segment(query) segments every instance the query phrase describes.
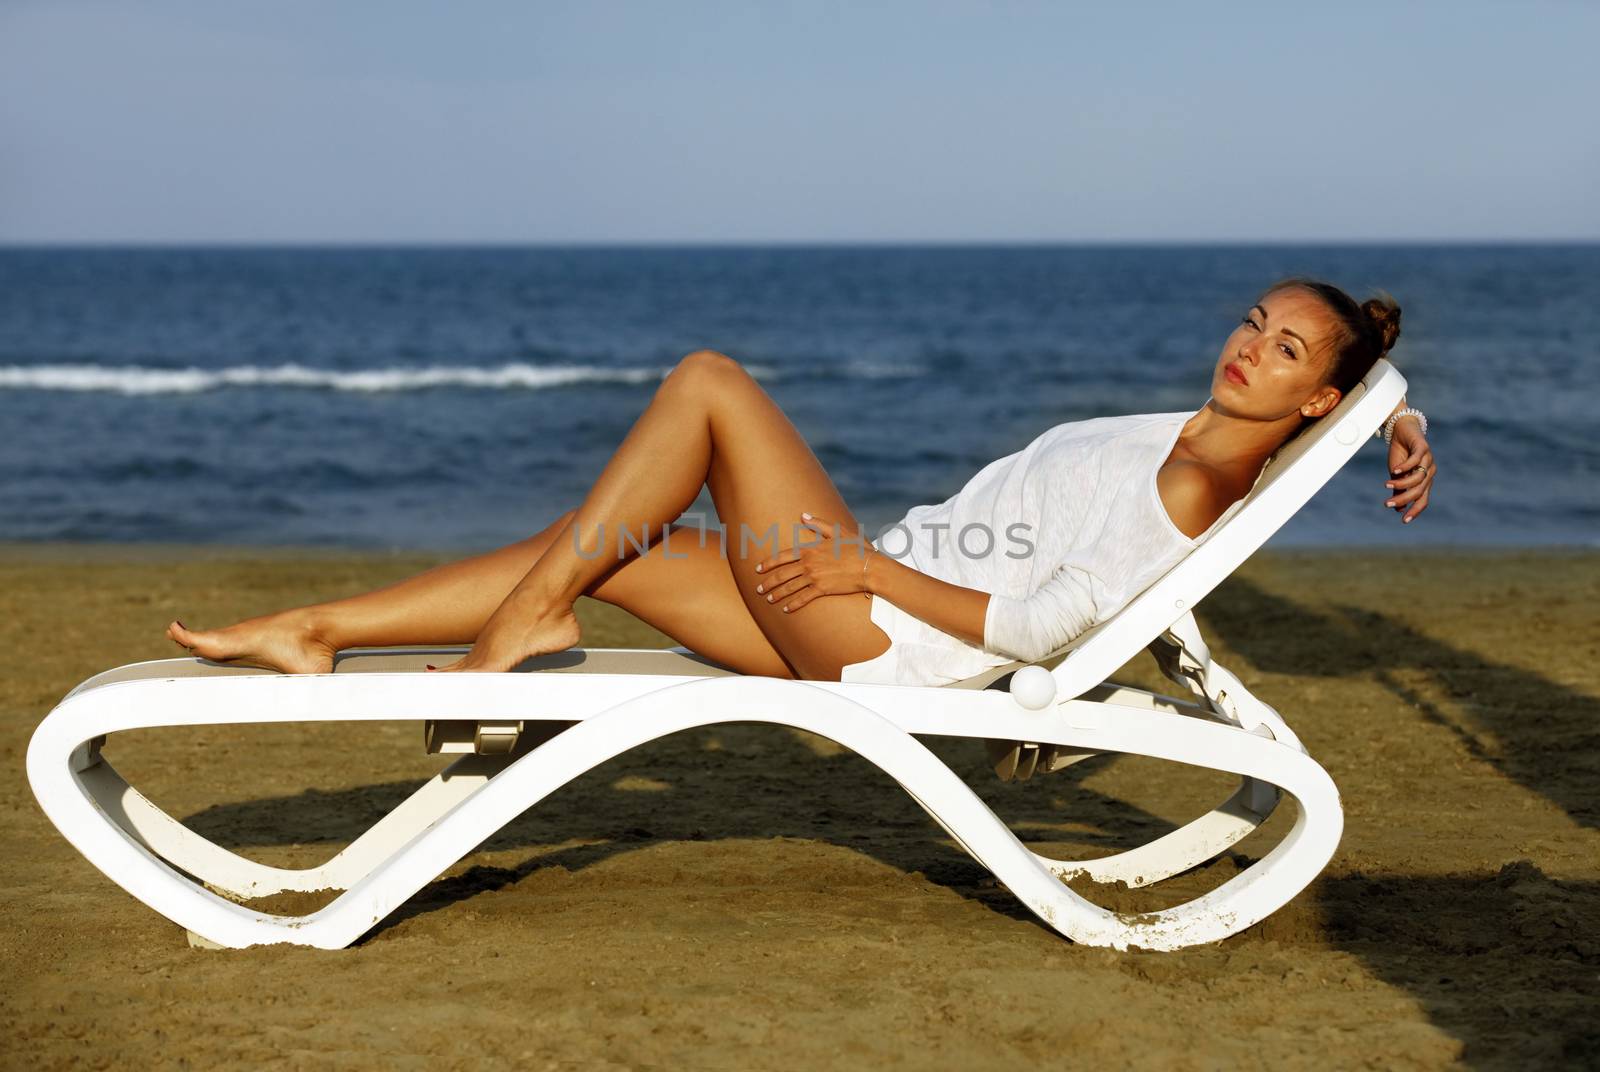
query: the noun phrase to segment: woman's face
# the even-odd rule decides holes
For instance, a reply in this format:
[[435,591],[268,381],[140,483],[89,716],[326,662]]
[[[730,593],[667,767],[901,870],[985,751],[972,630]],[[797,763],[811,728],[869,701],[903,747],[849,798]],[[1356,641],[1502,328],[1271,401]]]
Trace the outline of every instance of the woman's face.
[[1339,390],[1322,382],[1332,358],[1331,345],[1338,327],[1318,296],[1299,288],[1287,288],[1266,295],[1246,313],[1226,341],[1216,367],[1211,388],[1213,401],[1226,412],[1257,419],[1278,420],[1298,411],[1307,417],[1320,417],[1338,404]]

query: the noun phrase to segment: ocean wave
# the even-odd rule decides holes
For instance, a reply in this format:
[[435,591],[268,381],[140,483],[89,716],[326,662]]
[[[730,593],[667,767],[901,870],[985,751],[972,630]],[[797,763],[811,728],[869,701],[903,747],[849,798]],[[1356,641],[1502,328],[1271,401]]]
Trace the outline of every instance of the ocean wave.
[[[537,365],[510,363],[494,367],[398,367],[343,370],[309,367],[292,363],[273,366],[244,365],[215,369],[81,364],[0,365],[0,390],[37,390],[116,393],[125,395],[190,394],[229,388],[298,388],[370,393],[452,388],[537,390],[585,384],[646,384],[658,382],[671,371],[670,367],[621,368],[579,364]],[[797,364],[787,369],[760,365],[744,365],[755,378],[768,381],[817,376],[837,378],[872,379],[915,376],[924,371],[921,366],[865,361],[834,365]]]
[[64,364],[25,366],[0,366],[0,388],[119,393],[128,395],[197,393],[226,388],[300,388],[360,392],[401,391],[456,387],[491,389],[541,389],[583,383],[644,383],[661,380],[667,370],[648,368],[609,368],[585,365],[538,366],[516,363],[493,367],[403,367],[345,370],[309,367],[292,363],[273,366],[235,366],[216,369]]

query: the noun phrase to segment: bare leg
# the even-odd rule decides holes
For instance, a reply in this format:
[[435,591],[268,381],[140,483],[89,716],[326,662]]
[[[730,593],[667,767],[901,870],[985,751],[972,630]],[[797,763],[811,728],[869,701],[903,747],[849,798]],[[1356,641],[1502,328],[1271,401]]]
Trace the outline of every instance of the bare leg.
[[536,535],[490,552],[436,567],[415,576],[357,596],[251,618],[224,629],[194,631],[174,620],[166,633],[172,640],[205,658],[300,673],[331,673],[334,652],[344,648],[363,646],[471,644],[491,614],[573,515],[570,510]]
[[[337,650],[363,646],[470,644],[490,615],[575,513],[570,510],[535,536],[488,553],[430,569],[418,575],[361,595],[249,619],[224,629],[193,631],[174,621],[167,631],[172,640],[206,658],[299,673],[327,673]],[[694,651],[742,673],[792,678],[793,672],[763,635],[738,594],[714,535],[701,544],[694,530],[675,525],[670,540],[658,542],[602,579],[586,594],[625,609]]]
[[[853,528],[857,523],[793,425],[735,361],[705,351],[686,358],[662,386],[584,502],[592,517],[601,517],[608,547],[599,547],[599,524],[579,556],[573,526],[582,509],[570,512],[534,537],[352,598],[252,619],[223,630],[192,632],[175,622],[167,631],[174,641],[207,658],[263,665],[289,672],[328,672],[335,651],[348,646],[469,643],[513,602],[514,589],[526,586],[554,546],[569,624],[558,621],[551,646],[509,657],[505,669],[542,650],[560,650],[579,641],[570,602],[581,591],[629,610],[690,648],[743,672],[837,680],[839,665],[878,655],[888,639],[868,618],[868,599],[815,600],[800,615],[783,615],[754,592],[753,563],[793,543],[791,526],[802,509],[811,509]],[[691,503],[706,482],[731,539],[727,559],[709,556],[690,539],[619,563],[615,551],[619,524],[656,541],[663,526]],[[741,521],[758,533],[777,523],[779,545],[752,543],[746,562],[736,541]],[[607,519],[608,503],[629,505],[615,517]]]
[[[837,680],[840,666],[880,653],[888,639],[869,619],[870,600],[850,598],[815,600],[800,615],[785,615],[756,592],[752,563],[795,544],[795,528],[803,509],[837,520],[848,531],[859,531],[858,523],[793,424],[736,361],[709,350],[688,355],[662,384],[567,525],[489,619],[468,656],[448,669],[504,671],[531,656],[564,649],[580,640],[572,602],[615,565],[618,532],[656,534],[683,512],[707,483],[729,538],[728,556],[738,592],[761,630],[801,677]],[[740,535],[773,531],[775,542],[749,544],[749,562]]]

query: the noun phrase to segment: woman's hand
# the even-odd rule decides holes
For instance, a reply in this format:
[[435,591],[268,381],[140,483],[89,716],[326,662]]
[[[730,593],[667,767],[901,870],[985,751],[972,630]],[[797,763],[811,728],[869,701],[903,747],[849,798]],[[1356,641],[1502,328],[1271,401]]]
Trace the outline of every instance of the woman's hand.
[[865,576],[871,545],[858,533],[840,534],[838,524],[803,512],[801,526],[816,531],[820,538],[817,542],[797,542],[797,546],[783,551],[757,564],[755,570],[761,577],[756,591],[769,602],[778,604],[784,612],[793,612],[821,595],[848,594],[866,591]]
[[1385,485],[1395,491],[1385,505],[1403,513],[1402,523],[1408,523],[1427,508],[1430,492],[1436,473],[1433,455],[1422,431],[1421,423],[1413,416],[1408,415],[1396,421],[1388,456],[1389,469],[1393,476]]

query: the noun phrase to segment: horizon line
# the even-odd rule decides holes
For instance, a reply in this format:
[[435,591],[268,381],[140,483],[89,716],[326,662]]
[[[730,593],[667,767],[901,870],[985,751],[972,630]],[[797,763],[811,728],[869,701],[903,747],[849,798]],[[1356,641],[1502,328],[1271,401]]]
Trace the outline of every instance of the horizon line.
[[14,240],[0,238],[0,250],[123,250],[244,249],[352,250],[381,249],[431,250],[494,249],[514,250],[559,249],[875,249],[1013,248],[1030,249],[1097,248],[1191,248],[1368,247],[1583,246],[1600,245],[1599,235],[1584,237],[1357,238],[1205,239],[846,239],[739,239],[735,240],[669,239],[498,240],[494,239],[214,239],[151,240],[79,239]]

